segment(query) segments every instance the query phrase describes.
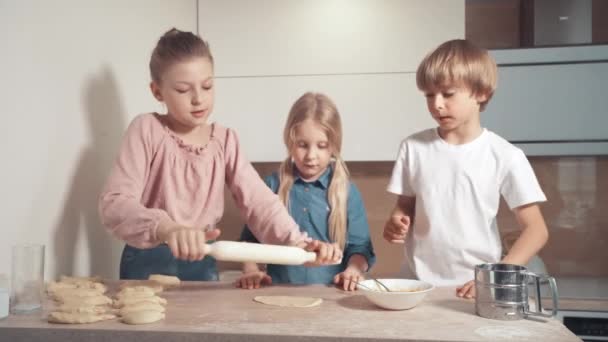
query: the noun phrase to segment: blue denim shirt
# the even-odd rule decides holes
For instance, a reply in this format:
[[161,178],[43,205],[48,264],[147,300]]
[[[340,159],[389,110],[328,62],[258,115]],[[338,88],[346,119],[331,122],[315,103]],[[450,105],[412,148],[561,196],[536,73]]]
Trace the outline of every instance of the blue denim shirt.
[[[275,265],[267,265],[267,272],[272,278],[273,283],[312,284],[331,284],[335,275],[345,270],[349,259],[354,254],[361,254],[366,258],[370,268],[375,261],[375,257],[370,236],[366,213],[359,190],[354,184],[350,183],[348,194],[347,211],[347,237],[342,264],[316,267]],[[328,189],[332,174],[330,167],[317,180],[309,183],[296,176],[289,195],[289,212],[302,231],[307,233],[311,238],[322,241],[329,242],[328,222],[330,209],[327,197]],[[277,194],[279,186],[279,176],[276,172],[265,178],[266,184]],[[246,225],[241,234],[241,241],[258,242]]]

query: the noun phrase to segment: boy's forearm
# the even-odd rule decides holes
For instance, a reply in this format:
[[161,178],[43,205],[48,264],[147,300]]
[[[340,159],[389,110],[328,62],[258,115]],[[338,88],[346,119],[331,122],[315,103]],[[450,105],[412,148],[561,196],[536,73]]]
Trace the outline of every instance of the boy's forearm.
[[404,215],[412,217],[414,213],[415,199],[415,198],[403,196],[399,196],[396,203],[394,210],[393,208],[392,216],[397,215]]
[[548,235],[545,229],[533,229],[529,228],[523,230],[523,232],[506,255],[501,262],[505,263],[523,265],[527,264],[532,257],[538,253],[548,240]]
[[523,228],[521,234],[501,262],[513,264],[524,265],[528,263],[531,258],[539,252],[546,243],[548,239],[548,230],[538,206],[534,205],[518,210],[516,217]]

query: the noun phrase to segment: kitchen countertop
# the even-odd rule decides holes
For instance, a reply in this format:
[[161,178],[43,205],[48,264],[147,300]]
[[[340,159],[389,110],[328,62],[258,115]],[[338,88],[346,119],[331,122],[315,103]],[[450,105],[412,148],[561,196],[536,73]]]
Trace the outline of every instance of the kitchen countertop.
[[[55,341],[80,340],[93,341],[132,342],[136,339],[144,341],[166,341],[170,340],[189,341],[347,341],[395,340],[416,341],[581,341],[556,319],[538,320],[499,321],[477,317],[474,312],[474,301],[455,298],[454,288],[437,288],[427,295],[423,302],[411,310],[397,311],[388,311],[375,306],[359,293],[348,293],[333,287],[319,286],[273,286],[255,290],[235,289],[232,284],[223,282],[184,282],[181,287],[167,291],[162,294],[168,301],[166,320],[146,325],[127,325],[115,320],[90,324],[72,325],[51,324],[46,322],[44,311],[26,315],[12,315],[0,321],[0,341]],[[284,295],[318,297],[324,299],[320,307],[306,308],[285,308],[269,306],[254,302],[252,298],[261,295]]]

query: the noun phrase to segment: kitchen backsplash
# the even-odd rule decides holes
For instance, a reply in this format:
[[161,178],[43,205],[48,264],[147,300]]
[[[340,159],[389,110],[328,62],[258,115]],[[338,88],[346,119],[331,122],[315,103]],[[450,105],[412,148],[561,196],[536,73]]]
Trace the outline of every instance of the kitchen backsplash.
[[[533,157],[529,158],[548,200],[540,206],[550,232],[549,241],[539,255],[546,267],[549,274],[556,276],[608,276],[608,157]],[[402,246],[390,244],[381,238],[384,223],[394,205],[395,196],[385,191],[393,166],[393,162],[347,162],[353,180],[361,191],[366,208],[374,245],[378,259],[377,265],[372,269],[372,273],[378,276],[394,275],[398,272],[403,253]],[[243,223],[227,191],[226,212],[220,226],[224,239],[237,239]],[[503,201],[497,218],[504,246],[508,248],[519,233],[517,223]],[[277,169],[279,163],[253,163],[256,169],[263,177]],[[221,269],[237,269],[240,265],[229,263],[220,263]]]

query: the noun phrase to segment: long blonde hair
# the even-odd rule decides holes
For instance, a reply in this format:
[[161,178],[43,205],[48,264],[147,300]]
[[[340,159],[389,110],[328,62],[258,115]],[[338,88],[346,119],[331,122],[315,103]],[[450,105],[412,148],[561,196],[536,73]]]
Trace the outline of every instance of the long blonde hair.
[[294,166],[291,156],[291,152],[295,145],[295,132],[298,125],[307,120],[312,120],[323,128],[327,136],[333,159],[333,173],[328,191],[328,199],[330,210],[328,223],[330,239],[344,249],[346,243],[347,221],[347,205],[349,182],[349,173],[347,167],[340,154],[342,142],[342,128],[340,116],[336,106],[330,98],[320,93],[307,92],[294,103],[290,111],[284,130],[283,139],[289,155],[280,165],[279,173],[280,185],[277,193],[285,206],[289,208],[289,194],[294,181]]

